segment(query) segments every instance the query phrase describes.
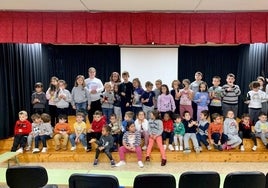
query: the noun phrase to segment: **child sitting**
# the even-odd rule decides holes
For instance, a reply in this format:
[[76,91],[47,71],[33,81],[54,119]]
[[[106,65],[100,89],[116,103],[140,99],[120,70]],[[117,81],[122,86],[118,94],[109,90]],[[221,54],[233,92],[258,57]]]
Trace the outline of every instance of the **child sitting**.
[[[179,114],[175,114],[174,117],[174,138],[175,150],[178,151],[178,150],[183,151],[183,137],[185,133],[184,123],[183,125],[181,118]],[[178,138],[179,140],[179,144],[180,144],[178,147]]]
[[200,119],[198,123],[198,128],[196,136],[197,138],[200,149],[201,150],[202,150],[201,146],[201,142],[205,145],[208,150],[211,150],[211,148],[207,140],[208,136],[207,137],[208,133],[207,130],[209,126],[209,124],[207,120],[207,119],[209,115],[209,114],[208,110],[204,110],[202,111],[201,111],[199,115],[200,116],[199,120]]
[[136,130],[140,132],[141,135],[144,139],[144,147],[143,145],[142,150],[146,150],[148,145],[149,136],[148,129],[148,121],[145,117],[145,112],[143,111],[139,111],[137,115],[137,118],[134,123],[135,125]]
[[97,145],[96,151],[95,158],[93,165],[96,166],[98,163],[98,159],[100,152],[104,152],[110,160],[112,168],[114,165],[115,167],[115,163],[111,154],[111,152],[110,152],[113,146],[113,138],[110,133],[111,133],[111,127],[107,126],[103,126],[105,127],[102,127],[101,136],[99,140],[94,139],[96,138],[90,140],[89,142],[91,143],[95,142]]
[[122,145],[119,149],[120,162],[115,165],[116,166],[118,167],[126,164],[125,159],[125,153],[134,152],[137,154],[138,162],[139,167],[141,168],[144,166],[142,162],[142,151],[140,146],[141,142],[141,136],[139,131],[136,131],[135,126],[133,122],[128,122],[127,125],[127,131],[124,133],[123,138],[123,147]]
[[116,151],[118,150],[117,147],[118,149],[119,138],[121,131],[121,127],[119,123],[115,114],[111,114],[110,117],[110,122],[109,126],[111,127],[111,133],[113,137],[114,141],[113,149],[111,150]]
[[27,138],[27,145],[28,145],[25,150],[28,151],[30,151],[32,146],[32,142],[35,136],[39,134],[40,130],[39,128],[41,123],[42,122],[41,117],[38,113],[36,113],[31,116],[32,122],[32,130],[29,134]]
[[121,131],[119,139],[119,143],[121,147],[123,145],[122,142],[123,135],[126,131],[127,122],[134,122],[133,117],[134,117],[134,113],[131,111],[127,111],[126,113],[125,111],[124,120],[122,122]]
[[73,126],[74,126],[74,133],[72,133],[69,137],[71,145],[72,145],[71,150],[72,151],[74,151],[76,148],[76,144],[80,142],[81,142],[85,150],[87,150],[86,135],[86,123],[83,121],[85,116],[84,115],[82,112],[78,112],[76,115],[76,121]]
[[267,115],[265,113],[261,112],[259,116],[259,122],[258,120],[254,127],[255,132],[256,136],[256,137],[261,138],[261,139],[263,143],[266,147],[268,150],[268,144],[267,140],[268,136],[268,128]]
[[60,140],[63,139],[62,145],[62,149],[65,150],[67,150],[67,144],[69,136],[69,135],[71,131],[70,127],[68,123],[66,123],[67,119],[67,116],[63,114],[62,114],[58,116],[59,121],[60,122],[56,124],[54,131],[55,135],[54,136],[55,146],[55,150],[57,151],[61,149],[61,147]]
[[[25,111],[20,111],[19,114],[19,120],[16,121],[14,131],[14,141],[11,150],[11,152],[14,152],[23,153],[23,149],[25,148],[27,141],[27,137],[31,131],[32,125],[31,127],[31,123],[27,120],[28,116],[27,112]],[[19,146],[19,150],[18,148]]]
[[168,137],[169,141],[169,145],[168,147],[170,151],[174,151],[174,149],[172,145],[174,136],[174,131],[173,133],[174,128],[173,125],[173,121],[170,117],[170,115],[167,111],[165,114],[164,112],[164,116],[162,121],[163,123],[163,129],[164,129],[162,134],[163,144],[164,149],[165,151],[167,147],[166,144],[166,140]]

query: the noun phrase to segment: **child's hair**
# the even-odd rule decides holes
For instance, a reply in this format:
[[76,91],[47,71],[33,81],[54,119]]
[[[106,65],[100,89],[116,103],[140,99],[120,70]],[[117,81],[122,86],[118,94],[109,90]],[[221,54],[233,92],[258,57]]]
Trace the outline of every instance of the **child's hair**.
[[202,81],[199,85],[199,93],[201,91],[200,87],[201,89],[201,85],[205,85],[205,92],[207,92],[208,88],[208,86],[206,82]]
[[[42,113],[41,116],[42,121],[45,123],[52,121],[51,120],[51,116],[50,115],[46,113]],[[59,119],[60,119],[60,118],[59,117]],[[62,119],[62,118],[61,117],[61,119]]]
[[67,85],[66,81],[61,79],[61,80],[58,81],[59,85],[61,82],[66,88],[67,86]]
[[250,84],[251,89],[256,89],[260,87],[260,83],[257,81],[252,81]]
[[221,78],[220,76],[219,76],[213,76],[213,79],[218,79],[220,82]]
[[68,118],[66,114],[60,114],[58,117],[58,119],[63,119],[67,121],[68,119]]
[[186,111],[183,112],[183,116],[184,118],[186,113],[190,114],[190,112],[186,110]]
[[182,83],[185,84],[183,83],[187,83],[189,86],[190,84],[191,83],[189,79],[183,79]]
[[110,87],[111,90],[111,83],[107,82],[105,82],[104,87],[104,88],[109,87]]
[[130,72],[124,71],[122,72],[122,76],[126,76],[129,77],[130,76],[129,73]]
[[102,116],[102,112],[98,110],[94,112],[94,116],[98,115],[101,116]]
[[109,77],[110,81],[113,81],[113,76],[116,75],[118,79],[114,82],[116,83],[120,83],[121,81],[120,74],[117,72],[112,72],[110,78]]
[[182,83],[178,80],[173,80],[171,85],[174,90],[174,87],[175,83],[178,83],[178,86]]
[[265,116],[267,116],[267,114],[263,112],[260,112],[258,117]]
[[134,115],[135,114],[131,111],[127,111],[126,113],[125,111],[125,114],[128,118],[133,119]]
[[160,115],[158,111],[156,110],[154,110],[151,112],[155,118],[156,119],[160,119]]
[[85,80],[84,82],[85,78],[83,75],[78,75],[75,80],[74,87],[77,87],[78,85],[77,80],[81,78],[82,78],[83,81],[82,86],[85,87]]
[[169,93],[169,89],[167,85],[165,84],[163,84],[161,85],[160,94],[162,94],[162,87],[165,87],[166,88],[166,92],[165,95],[168,95]]
[[202,78],[203,76],[203,74],[199,71],[198,71],[194,74],[197,74],[201,76]]
[[201,112],[205,117],[207,119],[209,115],[209,111],[207,110],[202,110]]
[[145,86],[146,88],[154,85],[153,84],[153,83],[149,81],[148,80],[145,84]]
[[34,121],[37,119],[41,118],[41,116],[37,113],[31,115],[31,120]]
[[94,67],[90,67],[88,70],[88,72],[96,72],[96,69]]
[[141,83],[139,79],[140,78],[135,78],[132,80],[132,84],[133,82],[137,82],[138,86],[136,87],[141,88]]
[[228,75],[227,73],[227,77],[231,77],[235,79],[235,75],[233,73],[229,73]]
[[22,115],[28,116],[28,113],[25,111],[23,110],[18,113],[19,116]]
[[116,119],[117,118],[116,114],[112,113],[109,118],[110,118],[114,117]]
[[214,113],[211,115],[213,121],[217,118],[222,116],[218,113]]
[[58,86],[56,86],[51,83],[53,79],[54,80],[58,82],[59,81],[58,77],[54,76],[52,78],[51,76],[50,83],[50,87],[49,85],[50,91],[56,91],[58,88]]
[[258,76],[257,79],[257,81],[260,80],[264,83],[263,84],[262,91],[265,91],[266,90],[266,86],[267,84],[266,79],[262,76]]
[[174,114],[173,116],[173,120],[180,119],[181,119],[181,116],[178,114]]
[[157,82],[161,84],[159,85],[162,85],[162,80],[160,79],[158,79],[154,82],[157,83]]
[[110,133],[111,131],[111,127],[107,125],[106,125],[102,127],[104,128],[102,129],[105,129],[107,133]]
[[35,82],[35,88],[43,88],[43,84],[41,82],[37,82],[36,84]]
[[243,115],[242,113],[241,119],[246,118],[244,117],[249,117],[250,119],[250,115],[246,113],[244,113]]
[[164,115],[163,119],[166,115],[167,115],[170,120],[171,118],[171,114],[169,112],[165,112]]
[[78,112],[77,111],[76,116],[79,116],[84,117],[86,115],[82,112]]
[[128,131],[130,126],[134,124],[134,122],[133,121],[129,121],[128,123],[127,121],[126,130]]
[[142,110],[141,110],[137,112],[137,115],[141,113],[143,113],[145,117],[146,115],[146,113]]

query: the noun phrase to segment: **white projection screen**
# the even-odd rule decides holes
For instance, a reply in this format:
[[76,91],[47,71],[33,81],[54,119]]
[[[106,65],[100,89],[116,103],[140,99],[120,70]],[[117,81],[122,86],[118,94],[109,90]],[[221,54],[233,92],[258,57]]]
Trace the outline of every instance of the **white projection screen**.
[[155,80],[160,79],[162,80],[163,84],[167,84],[170,89],[171,83],[174,79],[178,79],[178,48],[125,48],[121,47],[121,72],[126,71],[130,72],[130,82],[133,78],[138,77],[141,81],[142,87],[145,88],[145,81],[151,81],[155,85]]

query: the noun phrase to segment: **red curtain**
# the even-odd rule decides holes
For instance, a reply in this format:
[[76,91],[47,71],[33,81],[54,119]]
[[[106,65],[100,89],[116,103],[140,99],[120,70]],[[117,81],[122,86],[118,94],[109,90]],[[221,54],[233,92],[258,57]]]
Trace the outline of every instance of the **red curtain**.
[[7,43],[11,42],[18,43],[51,43],[88,44],[123,44],[130,45],[159,44],[169,44],[173,45],[180,44],[215,43],[219,44],[226,43],[234,44],[262,42],[266,43],[268,39],[268,12],[223,13],[131,13],[109,12],[97,13],[75,12],[8,12],[2,11],[0,14],[0,43]]

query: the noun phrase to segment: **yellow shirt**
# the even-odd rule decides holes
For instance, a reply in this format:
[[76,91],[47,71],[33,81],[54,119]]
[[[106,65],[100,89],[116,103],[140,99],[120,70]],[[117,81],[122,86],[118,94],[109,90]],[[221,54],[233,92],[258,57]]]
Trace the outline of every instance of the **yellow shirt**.
[[75,133],[79,134],[84,133],[86,133],[86,123],[83,121],[79,123],[77,122],[74,123],[74,129]]

